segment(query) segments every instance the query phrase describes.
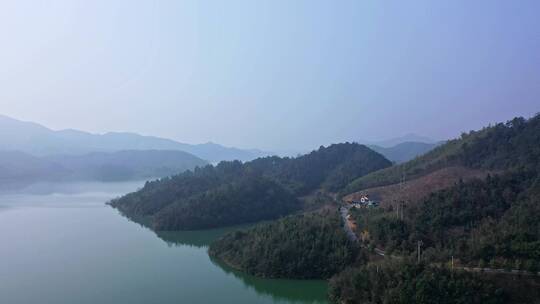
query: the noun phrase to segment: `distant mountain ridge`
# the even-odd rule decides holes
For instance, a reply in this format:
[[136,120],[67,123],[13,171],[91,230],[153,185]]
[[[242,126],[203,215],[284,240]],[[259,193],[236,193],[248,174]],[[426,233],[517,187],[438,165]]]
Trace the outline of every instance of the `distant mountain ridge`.
[[18,151],[0,151],[0,183],[29,183],[47,181],[118,181],[155,178],[173,175],[189,170],[207,165],[207,162],[191,154],[181,151],[159,150],[128,150],[115,152],[97,152],[81,155],[57,155],[41,157],[31,155]]
[[0,182],[4,183],[23,182],[38,180],[54,180],[69,173],[67,169],[56,163],[18,151],[0,151]]
[[413,142],[418,143],[435,144],[441,142],[440,140],[436,140],[428,137],[412,133],[410,133],[402,136],[388,139],[384,140],[359,140],[358,142],[365,145],[370,146],[378,146],[384,148],[390,148],[404,143]]
[[0,150],[7,151],[21,151],[36,156],[43,156],[63,154],[68,155],[77,155],[95,152],[112,152],[126,150],[178,150],[187,152],[210,162],[216,162],[224,160],[236,160],[247,161],[269,154],[262,151],[253,149],[241,149],[222,146],[211,142],[203,144],[187,144],[168,139],[151,136],[145,136],[133,133],[121,132],[111,132],[103,134],[96,134],[70,129],[55,131],[36,123],[17,120],[0,114]]
[[374,145],[367,146],[377,152],[381,154],[391,161],[398,164],[406,162],[424,154],[432,150],[445,142],[430,143],[422,142],[404,142],[391,147],[383,147]]

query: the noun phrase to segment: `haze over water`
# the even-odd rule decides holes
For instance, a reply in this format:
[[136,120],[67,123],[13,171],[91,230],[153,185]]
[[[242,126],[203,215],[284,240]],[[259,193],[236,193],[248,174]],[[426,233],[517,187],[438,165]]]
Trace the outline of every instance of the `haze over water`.
[[226,299],[228,303],[326,303],[326,281],[267,280],[245,275],[231,270],[212,261],[207,254],[207,242],[235,228],[201,231],[160,233],[160,237],[150,230],[130,221],[104,203],[110,199],[143,186],[143,182],[123,183],[80,183],[68,185],[44,185],[27,190],[23,193],[0,194],[0,241],[2,245],[0,252],[0,303],[22,304],[47,303],[221,303]]

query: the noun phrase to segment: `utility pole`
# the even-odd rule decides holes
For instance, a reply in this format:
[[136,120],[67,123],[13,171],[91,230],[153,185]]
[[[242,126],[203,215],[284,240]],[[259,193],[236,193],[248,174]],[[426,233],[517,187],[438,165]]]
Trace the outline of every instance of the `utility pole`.
[[423,243],[421,242],[423,241],[418,241],[417,244],[417,249],[418,259],[418,263],[420,263],[421,255],[421,247]]
[[[402,201],[400,201],[398,205],[398,209],[397,218],[403,220],[403,212],[404,202]],[[405,176],[403,169],[402,170],[402,174],[399,187],[400,189],[400,194],[403,198],[404,193],[403,192],[404,188]],[[399,206],[401,206],[401,217],[399,211],[399,210]]]

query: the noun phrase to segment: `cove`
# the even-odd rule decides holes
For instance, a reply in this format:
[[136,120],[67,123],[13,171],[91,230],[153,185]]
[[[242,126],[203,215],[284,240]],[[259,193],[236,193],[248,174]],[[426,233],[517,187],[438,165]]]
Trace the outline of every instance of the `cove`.
[[242,227],[233,227],[200,231],[168,232],[154,232],[122,216],[114,209],[104,204],[110,199],[137,189],[143,182],[124,183],[85,183],[54,185],[43,185],[0,195],[0,303],[187,303],[208,303],[261,304],[270,303],[321,304],[326,303],[327,285],[326,281],[277,280],[256,278],[234,270],[210,258],[207,253],[209,242],[225,233]]

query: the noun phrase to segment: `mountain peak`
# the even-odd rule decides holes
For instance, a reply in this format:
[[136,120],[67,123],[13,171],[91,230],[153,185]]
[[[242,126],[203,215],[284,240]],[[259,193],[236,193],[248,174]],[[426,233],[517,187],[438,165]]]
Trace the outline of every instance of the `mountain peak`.
[[358,142],[369,145],[373,145],[385,148],[393,147],[400,144],[409,142],[410,143],[414,142],[418,143],[422,143],[433,144],[440,142],[439,140],[435,140],[426,136],[420,135],[413,133],[408,133],[404,135],[397,137],[384,140],[361,140]]

